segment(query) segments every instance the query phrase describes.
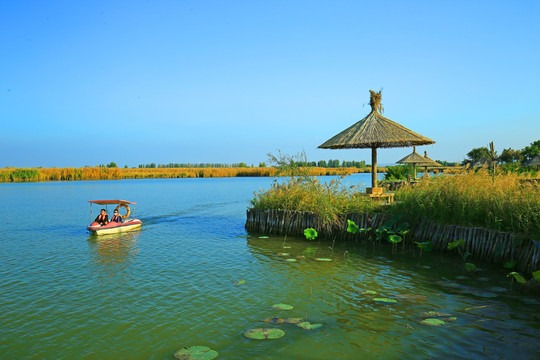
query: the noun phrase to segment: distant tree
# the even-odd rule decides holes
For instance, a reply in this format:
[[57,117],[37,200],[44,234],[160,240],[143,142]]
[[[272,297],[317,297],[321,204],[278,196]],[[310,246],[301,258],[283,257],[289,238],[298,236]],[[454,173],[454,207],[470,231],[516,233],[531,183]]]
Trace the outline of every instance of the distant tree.
[[532,143],[528,146],[522,149],[521,152],[524,158],[524,160],[529,160],[536,156],[540,151],[540,140],[537,140]]
[[317,166],[320,167],[325,167],[323,168],[327,167],[327,162],[324,160],[320,160],[317,162]]
[[238,165],[238,167],[248,167],[246,163],[242,162],[241,161]]
[[126,168],[127,170],[128,166],[126,164],[124,168]]
[[482,158],[486,158],[486,160],[489,156],[489,151],[487,147],[481,147],[477,148],[474,148],[466,154],[467,158],[462,162],[462,166],[463,165],[469,164]]
[[260,162],[259,165],[259,167],[266,167],[266,163],[264,162]]
[[107,168],[117,168],[117,167],[116,163],[112,162],[111,162],[105,166],[109,167]]
[[503,150],[503,154],[500,157],[501,162],[507,163],[520,162],[522,157],[521,150],[514,150],[510,148]]

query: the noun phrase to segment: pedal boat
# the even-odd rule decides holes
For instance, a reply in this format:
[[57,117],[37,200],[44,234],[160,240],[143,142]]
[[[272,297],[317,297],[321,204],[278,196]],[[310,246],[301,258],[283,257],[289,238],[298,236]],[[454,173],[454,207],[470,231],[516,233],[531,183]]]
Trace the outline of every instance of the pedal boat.
[[[128,205],[133,205],[137,203],[124,200],[94,200],[88,201],[91,205],[91,221],[93,221],[92,208],[92,204],[105,205],[107,213],[107,205],[117,205],[116,208],[123,220],[123,223],[119,223],[111,221],[107,224],[102,226],[96,222],[92,222],[87,228],[87,230],[94,234],[98,235],[111,234],[136,230],[140,228],[142,224],[141,220],[134,218],[129,218],[131,211]],[[120,214],[120,209],[121,207],[125,208],[127,212],[124,216]]]

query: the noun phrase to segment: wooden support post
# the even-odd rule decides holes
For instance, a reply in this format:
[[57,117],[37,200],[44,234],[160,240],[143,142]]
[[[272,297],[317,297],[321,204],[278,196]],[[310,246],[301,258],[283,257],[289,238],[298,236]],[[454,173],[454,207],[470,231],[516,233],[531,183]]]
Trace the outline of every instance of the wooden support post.
[[377,186],[377,149],[376,147],[372,147],[372,188],[376,188]]

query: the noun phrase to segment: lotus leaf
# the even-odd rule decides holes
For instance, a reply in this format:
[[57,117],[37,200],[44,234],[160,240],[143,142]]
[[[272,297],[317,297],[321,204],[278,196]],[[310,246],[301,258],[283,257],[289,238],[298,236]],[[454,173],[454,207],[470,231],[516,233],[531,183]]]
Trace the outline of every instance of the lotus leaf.
[[266,236],[259,236],[259,239],[267,239],[270,237]]
[[434,318],[429,318],[421,321],[420,322],[421,324],[429,326],[440,326],[446,324],[446,322],[442,320]]
[[310,324],[312,323],[305,321],[307,322],[302,322],[297,324],[297,326],[303,329],[308,330],[313,330],[321,328],[324,325],[320,324]]
[[275,310],[292,310],[294,307],[291,305],[279,303],[280,304],[276,304],[272,305],[272,308]]
[[332,260],[333,259],[325,258],[314,258],[314,261],[323,262],[331,262]]
[[518,283],[525,284],[526,282],[525,278],[523,276],[516,272],[512,272],[508,274],[507,277],[511,277],[515,278]]
[[401,242],[402,240],[402,238],[398,235],[389,235],[388,240],[390,242],[395,244]]
[[367,295],[376,295],[377,293],[376,291],[370,290],[365,290],[361,292],[362,294]]
[[453,249],[458,247],[464,244],[465,242],[465,240],[463,239],[458,239],[460,240],[453,241],[449,243],[448,244],[448,250],[453,250]]
[[449,317],[445,319],[447,320],[445,321],[452,322],[453,322],[457,320],[457,317]]
[[425,242],[415,242],[415,244],[425,252],[431,252],[432,248],[432,246],[431,242],[427,241]]
[[306,238],[306,239],[310,240],[314,240],[318,235],[317,231],[313,228],[307,228],[304,230],[304,234]]
[[293,324],[298,324],[304,321],[303,320],[302,318],[287,318],[285,319],[284,319],[286,323]]
[[174,357],[181,360],[208,360],[215,359],[219,354],[215,351],[205,346],[194,346],[190,347],[185,347],[175,352]]
[[297,262],[297,259],[293,258],[289,258],[285,260],[288,262]]
[[305,259],[305,256],[303,255],[300,255],[296,256],[296,259]]
[[466,271],[468,272],[472,272],[476,270],[476,265],[472,263],[465,263],[464,266]]
[[532,273],[533,277],[535,280],[540,282],[540,270],[539,270],[537,271],[536,271]]
[[244,284],[247,282],[245,280],[241,280],[235,283],[237,284],[235,285],[239,285]]
[[347,220],[348,223],[347,232],[353,233],[354,234],[358,232],[359,230],[358,226],[351,220]]
[[397,303],[397,300],[386,298],[375,298],[372,300],[378,303],[389,304]]
[[288,256],[291,254],[284,252],[280,252],[276,254],[278,255],[276,256]]
[[292,247],[290,246],[283,246],[284,249],[289,249]]
[[284,331],[280,329],[268,328],[255,328],[257,329],[252,329],[245,331],[243,335],[247,338],[252,339],[262,340],[271,339],[277,339],[282,337],[286,334],[285,333]]

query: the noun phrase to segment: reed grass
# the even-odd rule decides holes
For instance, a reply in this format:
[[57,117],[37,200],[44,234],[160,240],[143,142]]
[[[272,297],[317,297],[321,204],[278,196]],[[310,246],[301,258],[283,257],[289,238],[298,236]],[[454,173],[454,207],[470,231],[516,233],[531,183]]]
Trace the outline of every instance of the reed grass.
[[315,177],[292,177],[283,182],[275,180],[271,188],[255,192],[251,204],[253,208],[264,210],[286,210],[312,212],[318,219],[319,225],[324,229],[328,229],[334,226],[342,224],[347,214],[368,212],[373,213],[379,209],[380,205],[359,194],[355,186],[346,187],[342,185],[341,180],[334,179],[327,183],[322,182]]
[[[4,168],[0,169],[0,182],[57,181],[88,180],[140,179],[155,178],[195,178],[202,177],[206,178],[219,177],[271,177],[277,175],[277,169],[273,167],[248,167],[226,168],[119,168],[97,167],[86,167],[82,168]],[[367,169],[362,169],[354,167],[348,168],[333,168],[307,167],[305,172],[311,176],[332,175],[349,175],[355,173],[363,172]]]
[[540,184],[516,174],[501,174],[495,177],[484,170],[473,173],[450,176],[444,176],[422,179],[414,187],[406,186],[396,192],[396,203],[392,210],[414,220],[423,217],[438,222],[469,226],[480,226],[488,228],[530,235],[540,235]]

